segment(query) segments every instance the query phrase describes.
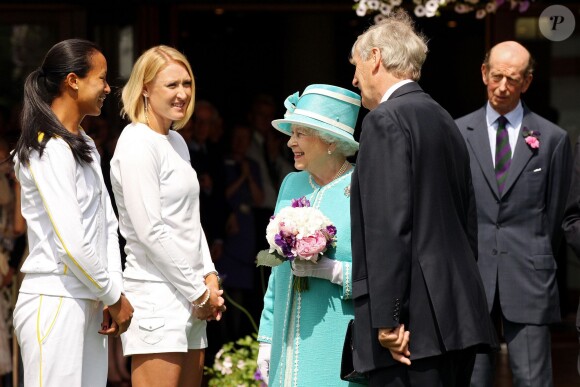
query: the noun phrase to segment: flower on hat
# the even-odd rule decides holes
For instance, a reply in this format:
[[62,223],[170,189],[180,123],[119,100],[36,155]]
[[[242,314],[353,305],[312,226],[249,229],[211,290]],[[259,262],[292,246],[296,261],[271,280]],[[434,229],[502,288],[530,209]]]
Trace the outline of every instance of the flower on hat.
[[540,143],[538,138],[541,134],[539,131],[529,130],[525,126],[522,131],[522,136],[523,134],[526,144],[532,149],[539,149]]

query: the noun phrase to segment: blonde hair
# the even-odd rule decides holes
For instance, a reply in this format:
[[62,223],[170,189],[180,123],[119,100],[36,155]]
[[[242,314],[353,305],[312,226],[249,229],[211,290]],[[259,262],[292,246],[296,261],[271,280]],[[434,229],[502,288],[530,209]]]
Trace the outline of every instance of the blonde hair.
[[129,79],[123,89],[121,94],[123,106],[121,113],[122,118],[126,116],[134,123],[138,122],[147,124],[145,113],[145,107],[143,93],[144,86],[153,80],[158,73],[167,65],[172,62],[183,65],[187,70],[192,80],[192,95],[184,118],[173,123],[172,129],[178,130],[185,126],[193,114],[195,102],[195,86],[193,74],[191,67],[186,57],[180,52],[174,48],[164,45],[160,45],[151,48],[144,52],[137,60],[134,66]]
[[409,78],[415,81],[419,80],[422,66],[425,60],[428,51],[426,39],[423,35],[415,31],[414,24],[410,16],[405,12],[401,10],[393,13],[380,22],[371,27],[358,38],[352,47],[351,58],[353,57],[356,50],[362,60],[367,60],[373,48],[378,48],[381,53],[381,61],[384,68],[393,74],[396,78]]

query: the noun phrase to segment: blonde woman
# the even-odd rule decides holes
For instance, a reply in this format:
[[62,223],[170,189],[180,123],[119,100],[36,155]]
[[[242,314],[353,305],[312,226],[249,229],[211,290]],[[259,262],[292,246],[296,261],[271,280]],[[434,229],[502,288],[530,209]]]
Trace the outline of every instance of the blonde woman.
[[204,349],[207,345],[205,320],[221,318],[221,313],[225,308],[217,276],[200,222],[199,207],[199,185],[196,173],[191,166],[188,149],[184,140],[175,130],[182,128],[192,115],[194,103],[194,80],[190,65],[185,56],[175,49],[167,46],[156,46],[147,51],[136,61],[131,75],[122,92],[123,112],[132,122],[123,129],[111,162],[111,180],[119,212],[121,234],[128,240],[125,248],[127,259],[124,273],[126,294],[135,306],[134,320],[122,340],[125,356],[132,356],[132,386],[200,386],[204,360]]

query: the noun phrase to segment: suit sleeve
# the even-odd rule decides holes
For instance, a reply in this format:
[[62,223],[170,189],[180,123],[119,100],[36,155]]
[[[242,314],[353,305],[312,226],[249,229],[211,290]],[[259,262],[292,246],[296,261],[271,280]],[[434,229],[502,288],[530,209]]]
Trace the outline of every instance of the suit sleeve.
[[566,205],[566,199],[570,184],[570,177],[572,169],[572,159],[570,142],[567,135],[563,135],[557,145],[552,154],[550,170],[550,180],[546,199],[548,204],[548,215],[551,229],[552,249],[555,256],[560,245],[562,234],[562,220]]
[[375,110],[366,116],[362,129],[360,150],[357,160],[361,198],[361,210],[364,221],[365,244],[364,251],[368,277],[367,282],[371,312],[372,328],[391,328],[399,325],[398,317],[393,316],[393,310],[407,301],[410,278],[411,256],[412,208],[413,190],[411,177],[411,155],[408,134],[392,116]]
[[476,261],[478,260],[478,229],[477,212],[476,199],[472,182],[471,170],[467,167],[466,172],[468,176],[469,185],[468,183],[469,190],[468,194],[467,215],[467,219],[466,232],[468,237],[468,241]]
[[574,251],[576,255],[580,258],[580,137],[579,137],[575,146],[575,153],[573,165],[571,184],[566,206],[564,218],[562,225],[567,242]]
[[278,267],[273,267],[269,278],[267,290],[264,296],[264,305],[260,320],[258,336],[257,340],[261,342],[272,343],[273,338],[274,316],[275,292],[274,293],[275,285],[275,278]]

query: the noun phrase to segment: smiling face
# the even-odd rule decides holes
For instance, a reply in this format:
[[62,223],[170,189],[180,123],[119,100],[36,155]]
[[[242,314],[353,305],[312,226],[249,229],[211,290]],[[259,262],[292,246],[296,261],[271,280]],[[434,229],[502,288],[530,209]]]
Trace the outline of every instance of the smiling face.
[[77,78],[78,88],[78,103],[82,116],[87,115],[96,116],[100,115],[103,104],[107,94],[109,94],[111,90],[106,80],[107,72],[107,61],[101,52],[96,52],[90,57],[91,67],[85,78]]
[[144,90],[144,94],[148,99],[148,114],[151,125],[159,125],[159,129],[168,130],[172,122],[180,120],[186,116],[187,108],[191,100],[192,94],[192,79],[186,67],[179,63],[171,62],[158,72],[151,82],[147,84]]
[[505,42],[497,45],[491,51],[488,64],[483,64],[481,69],[483,81],[487,88],[488,99],[491,105],[499,114],[504,115],[515,109],[519,102],[521,94],[526,92],[532,80],[532,74],[526,72],[527,67],[530,60],[530,55],[524,47],[514,42]]
[[292,126],[292,134],[286,145],[291,148],[294,155],[294,165],[297,170],[304,170],[316,175],[320,171],[326,169],[328,164],[328,150],[330,146],[319,137],[310,129],[298,126]]

